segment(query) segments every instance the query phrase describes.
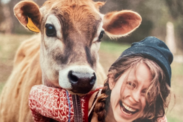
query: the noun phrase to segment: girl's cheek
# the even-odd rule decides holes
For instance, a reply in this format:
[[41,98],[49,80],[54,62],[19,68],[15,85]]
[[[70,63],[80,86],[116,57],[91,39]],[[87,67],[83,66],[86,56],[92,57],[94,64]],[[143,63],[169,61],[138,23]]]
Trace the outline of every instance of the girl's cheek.
[[131,90],[128,89],[128,88],[124,88],[120,90],[120,94],[122,98],[125,98],[131,94]]
[[146,105],[146,101],[147,102],[145,97],[142,97],[141,100],[143,108],[145,108]]

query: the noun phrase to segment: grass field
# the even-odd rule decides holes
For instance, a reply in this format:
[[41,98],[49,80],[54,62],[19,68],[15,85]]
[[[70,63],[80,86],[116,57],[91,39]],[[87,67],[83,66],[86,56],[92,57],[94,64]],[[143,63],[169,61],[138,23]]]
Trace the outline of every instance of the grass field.
[[[12,68],[13,60],[16,50],[22,41],[30,37],[31,36],[23,35],[6,35],[0,34],[0,92],[1,92],[3,87],[11,72]],[[168,122],[183,122],[183,64],[181,63],[179,63],[173,62],[172,67],[172,83],[171,87],[172,93],[173,94],[172,97],[169,109],[167,110],[167,114]],[[101,48],[99,52],[100,56],[100,61],[104,68],[106,72],[111,64],[114,62],[121,53],[124,50],[130,46],[129,44],[117,44],[109,42],[102,42]],[[174,97],[175,94],[175,99],[173,99]]]

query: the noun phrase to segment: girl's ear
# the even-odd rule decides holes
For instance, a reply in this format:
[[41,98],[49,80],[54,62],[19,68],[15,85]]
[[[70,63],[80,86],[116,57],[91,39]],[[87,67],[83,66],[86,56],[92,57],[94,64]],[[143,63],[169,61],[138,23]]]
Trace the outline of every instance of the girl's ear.
[[128,35],[129,34],[132,32],[140,26],[142,20],[141,16],[137,13],[133,11],[129,10],[122,10],[124,11],[112,12],[108,13],[104,16],[103,23],[103,28],[108,36],[112,38],[116,38]]
[[115,84],[114,78],[110,75],[108,77],[108,81],[110,90],[112,90],[114,88]]
[[39,32],[40,31],[41,15],[40,11],[39,10],[39,6],[34,2],[29,0],[26,0],[22,1],[15,5],[14,9],[14,13],[17,18],[22,25],[26,28],[30,30],[35,32]]

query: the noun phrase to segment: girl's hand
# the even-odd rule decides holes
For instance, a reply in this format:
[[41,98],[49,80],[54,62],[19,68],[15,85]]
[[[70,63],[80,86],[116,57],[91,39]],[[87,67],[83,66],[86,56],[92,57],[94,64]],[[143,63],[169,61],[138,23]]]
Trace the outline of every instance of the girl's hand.
[[159,118],[157,122],[168,122],[166,116],[165,116],[161,118]]

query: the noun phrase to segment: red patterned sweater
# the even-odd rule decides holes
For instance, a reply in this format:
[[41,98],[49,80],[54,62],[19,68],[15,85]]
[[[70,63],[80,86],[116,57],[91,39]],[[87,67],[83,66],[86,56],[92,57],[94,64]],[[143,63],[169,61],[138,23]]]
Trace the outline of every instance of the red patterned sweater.
[[[32,114],[34,122],[49,122],[55,120],[61,122],[74,122],[74,109],[73,104],[72,95],[68,93],[65,89],[61,89],[49,87],[42,85],[37,85],[33,87],[32,86],[29,97],[29,106],[32,112]],[[94,93],[100,89],[95,89],[97,90],[93,91],[86,95],[82,97],[80,97],[80,100],[82,112],[82,117],[83,122],[88,122],[88,107],[89,99],[93,93]]]

